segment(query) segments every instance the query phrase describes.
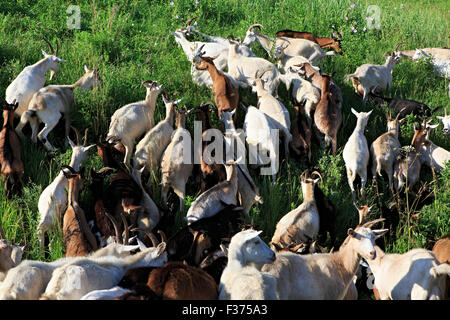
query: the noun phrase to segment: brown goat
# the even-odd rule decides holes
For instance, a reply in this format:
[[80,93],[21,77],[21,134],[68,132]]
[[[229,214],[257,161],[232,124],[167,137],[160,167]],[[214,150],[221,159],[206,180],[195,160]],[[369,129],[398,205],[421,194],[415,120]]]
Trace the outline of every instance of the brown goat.
[[[216,57],[207,57],[203,56],[204,52],[197,56],[196,66],[195,64],[197,70],[208,70],[209,73],[213,82],[212,91],[214,96],[214,100],[217,107],[218,111],[219,118],[221,118],[221,112],[226,111],[230,112],[236,109],[238,105],[239,97],[239,92],[238,88],[234,86],[229,78],[216,68],[213,61]],[[233,120],[236,120],[236,115],[234,115]],[[201,51],[204,45],[199,49]]]
[[301,107],[304,111],[304,106],[298,107],[300,106],[294,106],[295,112],[295,117],[292,123],[291,128],[292,139],[289,145],[292,151],[299,157],[306,154],[310,163],[311,160],[311,131],[306,122],[301,116]]
[[[432,252],[435,254],[436,258],[441,264],[445,263],[450,264],[450,234],[447,234],[447,235],[437,240],[432,249]],[[450,277],[448,276],[447,275],[446,284],[446,299],[450,298]]]
[[286,29],[287,30],[281,30],[276,33],[276,37],[282,37],[299,38],[309,40],[318,44],[322,48],[332,48],[336,52],[343,55],[344,51],[343,53],[341,46],[342,34],[338,33],[339,37],[319,37],[309,32],[304,32],[294,31]]
[[331,77],[328,75],[322,74],[321,93],[321,99],[317,105],[314,114],[314,121],[316,126],[319,131],[325,135],[325,142],[329,145],[330,141],[331,143],[333,156],[337,155],[336,154],[337,144],[337,133],[342,122],[342,116],[340,108],[336,105],[332,95],[330,92],[330,83]]
[[0,132],[0,157],[1,173],[5,192],[9,197],[11,189],[18,187],[24,174],[24,165],[21,156],[21,147],[19,138],[13,127],[14,113],[19,104],[18,102],[14,104],[9,104],[5,102],[2,107],[3,111],[3,118],[4,120],[2,128]]
[[200,188],[202,193],[214,186],[222,181],[226,180],[226,174],[224,166],[220,164],[216,163],[207,164],[203,156],[203,152],[211,142],[205,140],[206,131],[212,128],[210,121],[210,106],[214,106],[211,101],[206,103],[202,103],[195,111],[198,116],[198,120],[202,121],[202,149],[200,169],[201,171],[201,186]]
[[146,285],[158,296],[165,300],[217,300],[218,296],[218,287],[214,279],[205,271],[197,267],[186,265],[181,262],[169,262],[163,267],[154,269],[150,274]]
[[68,206],[65,212],[63,222],[63,241],[66,257],[85,256],[91,252],[97,250],[97,242],[89,227],[83,210],[79,205],[78,198],[82,188],[83,188],[83,180],[80,173],[77,173],[71,166],[63,166],[68,169],[69,169],[70,173],[63,171],[69,182],[68,202]]

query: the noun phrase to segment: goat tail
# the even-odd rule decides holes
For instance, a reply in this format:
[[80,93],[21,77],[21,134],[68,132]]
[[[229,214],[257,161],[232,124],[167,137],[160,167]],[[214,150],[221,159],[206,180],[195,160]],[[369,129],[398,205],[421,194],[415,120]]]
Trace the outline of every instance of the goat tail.
[[390,102],[394,99],[392,98],[385,97],[375,93],[373,89],[370,93],[370,95],[375,96],[373,97],[379,98],[387,102]]
[[381,161],[378,159],[376,159],[376,171],[378,175],[379,176],[381,177],[382,176],[381,171],[382,167],[381,165]]
[[438,278],[438,277],[443,275],[450,276],[450,264],[446,263],[444,263],[430,269],[430,275],[434,278]]

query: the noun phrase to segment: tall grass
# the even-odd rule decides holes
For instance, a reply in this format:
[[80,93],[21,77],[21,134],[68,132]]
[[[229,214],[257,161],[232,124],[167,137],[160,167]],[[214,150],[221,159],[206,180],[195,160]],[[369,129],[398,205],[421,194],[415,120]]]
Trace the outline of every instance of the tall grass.
[[[338,135],[338,152],[335,158],[317,145],[313,146],[312,162],[322,170],[324,179],[319,185],[337,207],[337,244],[345,238],[347,229],[356,225],[358,218],[347,182],[342,154],[343,147],[357,121],[349,110],[368,111],[374,106],[363,104],[349,83],[343,82],[343,76],[364,63],[384,63],[382,55],[400,41],[405,41],[405,49],[424,47],[443,47],[447,45],[449,3],[445,1],[357,1],[354,9],[349,9],[351,1],[317,0],[298,1],[202,0],[196,5],[195,1],[180,0],[166,1],[123,0],[115,1],[76,1],[81,10],[81,30],[69,30],[66,25],[67,19],[66,9],[73,1],[45,0],[23,0],[14,2],[0,2],[0,99],[4,99],[4,90],[21,70],[41,58],[41,49],[46,49],[43,36],[55,44],[56,39],[61,39],[60,57],[68,61],[61,65],[61,72],[48,84],[61,84],[74,83],[83,73],[83,64],[99,69],[104,86],[89,92],[76,91],[77,102],[72,111],[73,125],[82,130],[89,127],[89,142],[94,143],[107,132],[110,117],[114,111],[125,104],[143,99],[146,91],[138,87],[142,80],[156,80],[171,93],[177,91],[189,109],[212,98],[211,90],[193,85],[190,75],[190,64],[170,33],[194,16],[198,16],[198,28],[206,34],[226,36],[230,34],[244,37],[249,24],[260,23],[264,25],[263,33],[271,35],[281,29],[305,30],[322,35],[330,35],[332,25],[342,29],[344,55],[327,58],[322,65],[323,72],[336,72],[335,80],[343,92],[343,124]],[[23,193],[8,200],[0,189],[1,222],[9,239],[30,244],[24,258],[33,259],[45,259],[39,252],[36,231],[38,220],[37,202],[41,192],[56,176],[61,165],[69,163],[71,151],[65,148],[61,124],[48,137],[60,151],[54,160],[47,159],[43,147],[24,140],[22,146],[25,169]],[[423,208],[418,220],[407,219],[413,212],[405,213],[397,231],[397,240],[386,245],[388,252],[404,252],[413,247],[430,247],[435,240],[449,232],[449,185],[450,167],[434,178],[430,170],[423,169],[422,179],[432,184],[435,191],[435,199],[432,204]],[[264,239],[269,241],[279,218],[303,202],[299,177],[308,164],[294,159],[282,163],[276,186],[272,186],[268,177],[259,176],[257,171],[251,172],[266,202],[253,208],[248,219],[253,219],[257,228],[263,230]],[[404,61],[393,71],[393,86],[387,95],[422,101],[432,106],[448,104],[448,80],[435,76],[429,63]],[[380,178],[377,189],[369,183],[367,194],[369,205],[375,204],[370,216],[380,217],[380,204],[392,201],[385,178]],[[386,130],[385,117],[387,107],[374,108],[365,133],[369,144]],[[381,10],[381,28],[364,31],[367,5],[378,5]],[[50,236],[47,260],[52,260],[63,255],[61,232],[57,229]],[[410,144],[413,133],[414,116],[410,116],[401,129],[399,138],[402,145]],[[437,144],[449,150],[450,140],[438,129],[431,134],[431,139]],[[282,85],[279,90],[281,99],[293,115],[293,107],[285,89]],[[200,191],[191,181],[186,204],[187,208]],[[158,100],[155,115],[156,122],[165,117],[162,101]],[[86,166],[99,168],[102,164],[93,151]],[[256,98],[247,90],[240,90],[242,99],[256,104]],[[91,205],[90,193],[86,190],[80,195],[87,208]],[[252,47],[256,55],[268,58],[266,53],[257,44]],[[152,197],[159,203],[159,188],[156,184],[152,189]],[[177,218],[177,227],[184,224],[181,214]],[[188,119],[187,127],[192,130],[194,119]],[[242,126],[243,114],[238,115],[238,127]],[[358,32],[354,33],[350,28],[355,22]],[[218,125],[217,115],[213,115],[213,124]]]

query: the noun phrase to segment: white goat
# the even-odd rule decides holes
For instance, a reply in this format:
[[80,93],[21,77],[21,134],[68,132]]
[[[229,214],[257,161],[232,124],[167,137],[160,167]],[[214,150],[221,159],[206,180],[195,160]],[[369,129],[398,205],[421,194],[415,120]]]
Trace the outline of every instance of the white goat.
[[250,230],[246,230],[238,233],[232,237],[228,250],[228,263],[221,276],[219,287],[219,300],[277,300],[279,299],[276,293],[276,281],[275,277],[268,273],[260,271],[261,265],[275,261],[275,253],[260,239],[259,234],[263,231]]
[[121,258],[113,256],[109,256],[94,258],[87,257],[75,260],[55,269],[44,293],[40,298],[43,300],[76,300],[80,299],[86,294],[94,290],[109,289],[117,285],[128,270],[140,267],[162,267],[167,261],[166,244],[163,242],[156,247],[152,247],[143,249],[139,253]]
[[229,40],[230,46],[228,53],[228,73],[234,80],[246,83],[247,85],[251,85],[253,78],[256,73],[262,74],[264,71],[264,89],[268,91],[272,96],[277,96],[277,90],[282,77],[280,77],[280,73],[274,64],[267,60],[259,57],[249,57],[241,55],[238,51],[239,43],[233,40]]
[[162,177],[161,180],[161,195],[163,206],[167,206],[167,195],[171,187],[179,198],[179,209],[181,213],[184,213],[184,204],[186,192],[186,185],[189,178],[192,174],[193,168],[193,142],[189,133],[185,128],[186,117],[193,109],[188,111],[184,107],[184,110],[179,110],[177,116],[176,123],[177,129],[175,130],[171,141],[162,155],[161,164]]
[[275,60],[279,60],[278,64],[278,68],[284,73],[287,73],[287,70],[291,67],[297,65],[301,63],[310,63],[312,62],[303,56],[293,56],[289,55],[284,52],[285,48],[290,44],[286,42],[286,43],[282,45],[275,48],[274,58]]
[[[204,55],[210,57],[215,57],[214,63],[217,69],[221,71],[225,70],[227,66],[229,46],[228,39],[227,41],[199,42],[201,41],[189,42],[186,38],[186,30],[178,30],[175,32],[171,32],[174,36],[176,41],[182,48],[187,58],[191,63],[191,74],[193,82],[201,86],[205,85],[209,88],[212,88],[212,80],[207,70],[200,70],[196,69],[194,59],[200,52],[204,52]],[[248,47],[240,45],[237,51],[244,56],[255,56]]]
[[[55,225],[55,221],[60,221],[62,214],[64,214],[67,204],[68,197],[66,189],[67,189],[69,185],[68,180],[65,176],[62,169],[58,175],[51,184],[46,187],[40,196],[38,202],[39,218],[39,222],[37,230],[40,247],[42,251],[44,244],[44,239],[45,233],[51,230]],[[85,135],[84,144],[82,144],[80,135],[77,129],[72,127],[76,133],[77,137],[77,144],[74,144],[68,136],[67,138],[72,149],[72,157],[69,165],[78,173],[82,163],[87,160],[87,153],[94,145],[86,146],[87,138],[87,129]]]
[[302,56],[310,61],[314,61],[319,64],[324,57],[336,54],[334,51],[328,52],[323,51],[320,45],[312,41],[304,39],[298,38],[278,37],[274,40],[263,34],[255,30],[255,28],[263,28],[259,23],[254,25],[250,26],[242,43],[244,45],[250,47],[254,42],[258,42],[268,54],[270,56],[272,56],[272,48],[283,47],[284,54],[288,56]]
[[226,180],[221,182],[199,195],[195,201],[193,201],[186,215],[185,219],[188,225],[203,218],[205,218],[213,216],[229,205],[237,205],[238,180],[237,173],[238,169],[237,167],[239,160],[238,161],[225,165],[226,171]]
[[49,46],[52,54],[47,54],[43,49],[42,53],[45,57],[32,65],[25,67],[7,88],[5,97],[7,102],[11,104],[15,100],[19,102],[19,105],[15,112],[16,116],[20,117],[28,108],[29,103],[34,93],[41,89],[45,84],[46,78],[46,74],[50,69],[50,80],[52,80],[54,74],[60,72],[59,62],[66,62],[66,61],[57,57],[58,53],[58,43],[57,41],[56,53],[50,43],[46,40],[45,40]]
[[[58,123],[60,118],[64,115],[65,121],[65,136],[68,137],[70,128],[71,117],[70,113],[72,104],[75,100],[74,93],[74,89],[79,87],[84,90],[88,90],[101,84],[98,70],[91,70],[84,64],[85,74],[77,81],[71,85],[52,85],[42,88],[34,93],[29,103],[28,110],[23,113],[19,123],[15,130],[20,137],[24,137],[22,130],[25,125],[29,122],[32,129],[32,140],[35,144],[38,138],[44,145],[47,150],[51,153],[54,149],[47,139],[47,135]],[[39,122],[44,122],[44,128],[38,133]]]
[[264,89],[264,85],[265,81],[261,79],[265,72],[264,72],[258,76],[256,72],[254,76],[254,81],[251,83],[253,91],[257,93],[258,101],[257,108],[270,118],[272,122],[276,127],[276,129],[280,130],[283,134],[284,147],[286,159],[288,158],[289,150],[289,144],[292,139],[292,134],[290,133],[291,125],[290,116],[288,111],[281,101],[277,99]]
[[321,98],[321,89],[316,86],[310,82],[304,79],[291,67],[289,67],[286,74],[286,89],[289,90],[292,84],[292,96],[298,104],[304,103],[304,108],[307,121],[310,128],[312,127],[312,114],[315,109]]
[[125,146],[125,152],[124,163],[129,166],[135,139],[152,129],[154,125],[154,115],[157,99],[161,91],[161,86],[157,82],[149,81],[142,81],[141,86],[146,86],[146,96],[145,100],[140,101],[128,104],[116,110],[112,116],[106,140],[112,143],[119,141]]
[[[255,184],[251,176],[245,163],[238,163],[238,191],[240,198],[240,203],[245,214],[249,214],[251,207],[257,202],[262,204],[263,200],[259,193],[259,189]],[[236,129],[232,118],[236,110],[236,109],[231,112],[225,111],[221,113],[221,120],[224,124],[225,130],[225,134],[226,150],[230,150],[236,144],[237,153],[233,153],[233,158],[239,158],[241,152],[244,156],[246,151],[245,142],[245,137],[240,135],[245,133],[243,132],[238,133]],[[228,138],[233,139],[235,143],[229,143]]]
[[[440,52],[428,52],[423,49],[417,49],[412,57],[412,60],[418,60],[424,58],[430,58],[430,62],[433,66],[435,70],[440,76],[450,80],[450,49],[441,49],[446,51],[440,54]],[[430,48],[433,49],[438,49],[436,48]]]
[[[131,173],[132,178],[133,178],[142,190],[142,195],[141,205],[143,210],[139,211],[137,217],[137,226],[140,230],[149,231],[153,230],[154,228],[159,222],[161,215],[159,208],[144,188],[142,182],[141,175],[145,168],[144,167],[139,170],[132,168]],[[143,231],[139,231],[139,235],[142,240],[144,236]]]
[[366,103],[370,92],[376,92],[389,91],[392,81],[392,72],[396,65],[401,60],[401,56],[400,52],[396,51],[401,42],[398,42],[391,55],[388,51],[388,55],[386,58],[386,62],[382,65],[368,64],[364,64],[358,67],[354,73],[345,75],[344,80],[349,81],[347,80],[351,79],[355,92],[362,96],[364,103]]
[[447,114],[447,108],[446,106],[444,117],[440,116],[437,116],[437,119],[441,120],[441,121],[443,125],[443,133],[447,135],[450,134],[450,115]]
[[[37,300],[45,290],[54,270],[70,262],[86,258],[84,257],[70,257],[68,258],[62,258],[52,262],[47,262],[28,260],[24,260],[16,267],[10,270],[7,275],[4,282],[0,286],[0,300]],[[129,256],[131,251],[138,249],[140,245],[126,246],[115,243],[110,243],[109,245],[94,252],[88,256],[91,258],[111,256],[118,257],[124,257]]]
[[[162,120],[148,132],[146,134],[139,142],[136,147],[134,158],[134,168],[139,170],[144,167],[152,174],[159,168],[161,156],[171,140],[172,134],[174,130],[173,126],[176,106],[181,100],[173,101],[163,95],[163,99],[166,109],[166,114],[165,119]],[[152,180],[151,176],[147,183],[150,184]]]
[[348,229],[348,235],[341,246],[338,251],[331,253],[324,253],[300,255],[295,253],[287,252],[278,253],[275,262],[271,264],[267,264],[262,267],[262,271],[267,272],[275,276],[277,280],[277,290],[280,300],[304,300],[308,299],[319,300],[331,300],[342,299],[346,296],[349,289],[352,284],[362,257],[367,260],[376,258],[376,252],[374,246],[374,240],[384,234],[389,229],[375,230],[371,230],[370,226],[384,219],[378,219],[364,224],[353,229]]
[[277,224],[274,234],[271,241],[271,247],[275,249],[275,246],[282,248],[286,247],[292,244],[295,245],[302,242],[305,243],[312,240],[316,240],[319,230],[319,215],[314,196],[314,189],[320,178],[314,180],[306,175],[307,171],[303,171],[301,178],[301,184],[303,196],[303,200],[302,204],[282,217]]
[[450,264],[440,264],[433,252],[420,248],[413,249],[403,254],[386,254],[376,245],[376,258],[372,260],[367,261],[374,275],[375,279],[374,283],[382,300],[430,300],[443,299],[445,296],[446,284],[446,277],[450,275]]
[[352,192],[352,195],[355,199],[355,190],[353,184],[357,174],[361,177],[361,188],[360,190],[362,198],[364,199],[364,189],[367,179],[367,167],[370,155],[366,137],[364,135],[364,130],[367,124],[369,116],[373,110],[369,112],[358,112],[351,108],[352,113],[357,117],[357,122],[354,130],[344,147],[343,153],[343,157],[346,167],[347,176],[349,185]]
[[[276,175],[278,171],[279,161],[279,155],[278,132],[277,127],[268,116],[254,106],[249,106],[247,109],[243,127],[246,135],[246,141],[249,147],[249,164],[260,166],[268,163],[266,161],[262,156],[266,156],[269,152],[270,169],[270,173],[272,176],[272,184],[274,184],[276,179]],[[261,168],[260,174],[265,174],[269,172],[266,168]]]

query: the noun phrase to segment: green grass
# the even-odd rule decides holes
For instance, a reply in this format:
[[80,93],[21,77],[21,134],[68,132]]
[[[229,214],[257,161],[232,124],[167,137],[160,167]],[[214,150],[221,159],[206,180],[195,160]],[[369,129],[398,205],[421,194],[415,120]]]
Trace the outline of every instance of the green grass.
[[[49,84],[66,84],[75,82],[83,73],[83,62],[91,68],[98,68],[103,81],[103,87],[87,92],[76,91],[77,102],[72,109],[73,125],[82,130],[89,127],[89,143],[96,143],[100,135],[106,135],[111,114],[122,105],[145,98],[145,90],[138,87],[142,80],[156,80],[171,93],[177,91],[189,109],[212,98],[211,90],[195,86],[191,80],[189,63],[169,32],[181,26],[189,17],[198,16],[198,29],[207,34],[225,36],[229,34],[244,37],[249,24],[260,23],[264,25],[263,33],[271,35],[282,29],[306,30],[321,35],[330,35],[330,24],[342,28],[344,55],[327,58],[321,66],[325,73],[336,72],[335,80],[343,92],[343,124],[338,136],[338,155],[334,157],[316,145],[313,146],[313,163],[322,168],[324,180],[320,186],[338,208],[337,243],[345,238],[347,229],[357,224],[358,214],[353,205],[342,156],[343,146],[355,127],[356,117],[349,111],[352,107],[359,111],[369,111],[373,106],[363,104],[349,83],[343,82],[343,75],[353,72],[362,63],[383,63],[383,54],[392,49],[397,42],[405,41],[404,49],[448,46],[448,17],[449,3],[445,1],[357,1],[355,9],[348,9],[352,1],[298,1],[200,0],[197,6],[194,1],[175,0],[172,7],[168,1],[76,1],[81,10],[81,30],[69,30],[66,25],[67,17],[66,8],[74,2],[51,0],[24,0],[12,2],[0,2],[0,88],[0,99],[4,99],[5,89],[23,68],[41,59],[41,49],[47,50],[43,37],[54,43],[57,38],[62,42],[59,56],[68,61],[61,65],[61,71]],[[25,169],[23,193],[8,200],[0,191],[1,222],[9,239],[29,244],[25,259],[43,259],[38,250],[36,230],[38,219],[37,203],[40,193],[56,176],[61,165],[70,162],[71,149],[65,149],[60,125],[48,137],[59,151],[55,159],[49,162],[41,145],[34,145],[28,138],[22,146]],[[422,209],[419,219],[408,224],[408,213],[404,214],[397,232],[397,241],[387,244],[387,251],[402,253],[413,247],[430,247],[435,240],[449,232],[450,168],[446,168],[434,181],[430,170],[423,169],[422,180],[431,182],[436,194],[436,201]],[[265,200],[264,204],[253,208],[250,215],[266,241],[270,240],[277,222],[282,216],[302,202],[300,176],[307,164],[291,158],[288,163],[283,163],[277,183],[273,188],[268,177],[252,174]],[[404,61],[394,69],[392,89],[386,95],[422,101],[433,107],[448,104],[448,80],[435,76],[429,63]],[[386,106],[373,110],[366,132],[369,144],[385,131]],[[391,201],[383,178],[379,183],[379,198],[374,187],[368,186],[367,193],[368,204],[375,204],[370,217],[380,217],[380,203]],[[381,29],[362,32],[367,5],[377,4],[381,10]],[[61,230],[50,233],[49,261],[62,256]],[[414,117],[409,117],[400,132],[401,145],[409,144],[412,138]],[[442,134],[441,126],[431,134],[431,140],[450,151],[450,139]],[[280,86],[279,92],[282,100],[293,116],[293,107],[284,87]],[[93,151],[85,166],[99,168],[102,162]],[[164,117],[164,105],[159,98],[155,115],[155,123]],[[189,188],[186,209],[199,193],[198,188]],[[252,103],[257,99],[249,91],[241,90],[241,96]],[[256,43],[252,49],[258,56],[267,57],[266,53]],[[87,209],[90,205],[90,196],[87,190],[81,194]],[[159,190],[156,185],[152,189],[152,197],[159,203]],[[358,33],[353,33],[349,27],[355,20]],[[188,118],[187,127],[192,130],[194,121]],[[240,110],[238,127],[242,126],[243,114]],[[218,125],[217,115],[213,115],[213,124]],[[437,124],[435,116],[444,114],[442,110],[432,117]],[[177,225],[182,226],[181,215],[177,220]],[[350,20],[344,19],[348,11]]]

